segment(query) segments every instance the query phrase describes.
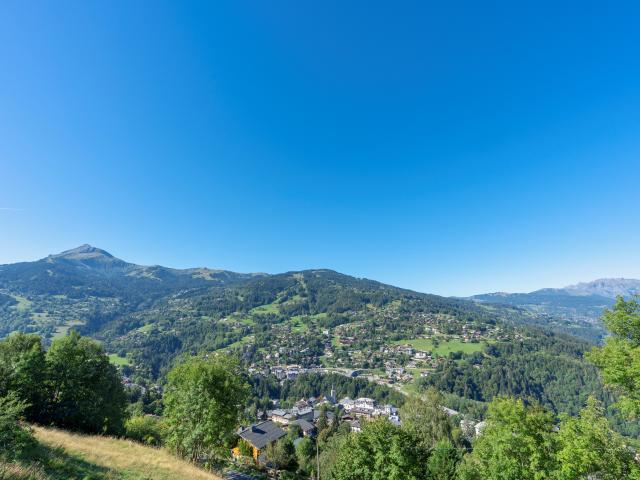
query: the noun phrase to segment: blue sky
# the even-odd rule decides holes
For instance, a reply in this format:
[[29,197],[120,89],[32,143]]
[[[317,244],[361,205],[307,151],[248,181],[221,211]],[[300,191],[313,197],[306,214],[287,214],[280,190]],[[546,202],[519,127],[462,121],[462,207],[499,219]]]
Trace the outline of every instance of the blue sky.
[[461,295],[500,290],[522,291],[608,276],[640,277],[640,35],[638,2],[391,2],[207,2],[1,2],[0,19],[0,263],[31,260],[88,242],[135,263],[227,268],[232,270],[277,272],[322,267],[428,292]]

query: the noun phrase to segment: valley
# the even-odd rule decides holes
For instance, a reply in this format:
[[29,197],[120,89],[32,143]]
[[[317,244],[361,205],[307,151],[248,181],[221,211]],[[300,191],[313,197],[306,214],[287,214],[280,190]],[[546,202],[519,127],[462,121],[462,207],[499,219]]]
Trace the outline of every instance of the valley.
[[[176,270],[158,266],[146,267],[125,262],[100,249],[86,245],[33,262],[0,266],[0,290],[5,300],[0,307],[0,331],[3,336],[13,331],[41,334],[47,342],[73,328],[101,342],[115,364],[137,385],[150,386],[162,383],[165,374],[179,356],[224,351],[238,356],[251,374],[267,378],[289,370],[299,372],[338,372],[364,376],[380,385],[406,392],[433,386],[448,394],[453,407],[474,401],[487,402],[496,395],[505,394],[534,398],[559,412],[575,413],[590,393],[611,405],[614,399],[604,391],[593,368],[581,358],[590,348],[590,341],[564,336],[583,320],[576,318],[557,317],[517,301],[518,296],[499,296],[500,301],[492,302],[493,296],[469,300],[418,293],[369,280],[355,278],[329,270],[310,270],[277,274],[245,274],[209,269]],[[560,379],[564,370],[573,372],[564,385]],[[575,297],[574,304],[587,301],[582,297]],[[563,361],[552,356],[561,353]]]

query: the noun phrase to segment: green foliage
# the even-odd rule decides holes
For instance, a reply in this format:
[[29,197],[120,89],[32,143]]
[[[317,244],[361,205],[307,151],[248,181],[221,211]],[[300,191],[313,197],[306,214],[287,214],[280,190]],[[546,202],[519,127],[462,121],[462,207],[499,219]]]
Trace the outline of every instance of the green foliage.
[[466,456],[460,470],[461,478],[467,480],[541,480],[550,478],[556,467],[555,456],[558,440],[553,432],[553,415],[538,406],[528,407],[520,400],[497,398],[490,404],[487,415],[487,424],[479,438],[474,441],[472,454]]
[[265,451],[265,455],[268,462],[272,464],[275,468],[283,470],[294,470],[297,464],[295,448],[291,439],[287,437],[283,437],[274,444],[270,444]]
[[[489,403],[495,396],[510,396],[535,401],[554,412],[576,415],[585,404],[589,396],[593,396],[604,403],[610,421],[616,421],[616,428],[624,434],[637,437],[640,433],[639,425],[614,419],[608,408],[615,403],[615,397],[605,389],[595,366],[585,361],[584,355],[592,346],[581,340],[532,328],[526,330],[527,336],[520,341],[500,342],[487,346],[484,356],[465,359],[461,362],[446,362],[439,366],[434,374],[418,380],[419,391],[431,385],[439,390],[467,399]],[[638,368],[634,369],[633,364],[627,357],[619,362],[617,372],[631,382],[640,382],[640,356],[636,364]],[[448,404],[454,408],[477,418],[483,414],[478,405]]]
[[294,402],[305,397],[326,395],[334,387],[339,398],[346,397],[354,398],[363,397],[369,397],[382,404],[390,403],[399,406],[403,404],[405,399],[404,395],[386,386],[377,384],[362,378],[352,378],[337,374],[324,374],[306,373],[297,376],[294,380],[287,380],[281,383],[272,378],[259,377],[251,378],[253,394],[256,400],[260,400],[264,396],[271,398],[278,398],[286,402]]
[[316,471],[316,448],[315,443],[310,437],[305,437],[300,440],[296,446],[296,456],[298,465],[300,470],[308,475],[310,475]]
[[417,480],[426,478],[426,465],[424,461],[429,453],[420,449],[415,443],[414,439],[405,431],[394,426],[385,418],[365,423],[361,433],[348,435],[337,456],[335,463],[329,466],[329,471],[322,471],[323,478],[334,480]]
[[12,392],[16,394],[26,404],[25,415],[30,421],[46,421],[45,414],[48,392],[46,388],[46,374],[45,353],[39,336],[17,333],[0,342],[0,397],[5,396]]
[[452,427],[448,416],[441,407],[443,400],[441,395],[434,389],[428,389],[426,393],[422,398],[413,396],[408,398],[404,405],[400,408],[400,416],[402,419],[402,428],[408,432],[419,444],[426,451],[432,448],[439,442],[443,440],[451,442],[453,438],[452,435]]
[[63,427],[91,432],[118,434],[122,432],[126,401],[120,378],[115,368],[111,365],[100,345],[74,332],[69,336],[57,339],[45,355],[40,336],[17,333],[0,342],[0,397],[12,393],[25,404],[24,416],[31,422],[50,423]]
[[619,296],[613,309],[605,311],[602,318],[605,325],[612,335],[605,340],[604,346],[593,349],[589,356],[590,360],[599,367],[606,385],[621,394],[618,407],[630,417],[635,418],[640,414],[640,297],[636,297],[627,301]]
[[457,466],[461,457],[461,452],[450,442],[446,440],[442,440],[437,443],[431,451],[427,464],[428,476],[429,480],[453,480],[457,479]]
[[21,423],[21,419],[26,406],[23,402],[19,400],[15,394],[4,397],[0,397],[0,458],[13,458],[18,457],[35,444],[34,440],[28,428]]
[[126,406],[126,398],[119,375],[99,344],[74,332],[68,336],[55,340],[45,356],[48,370],[47,381],[50,391],[49,418],[52,423],[65,428],[81,430],[87,432],[118,434],[122,432]]
[[570,480],[586,478],[596,478],[600,480],[615,480],[627,478],[640,478],[640,469],[634,460],[633,455],[626,445],[622,437],[611,429],[605,417],[602,406],[594,399],[590,398],[587,405],[580,413],[579,417],[566,417],[561,424],[558,439],[561,446],[557,454],[559,467],[555,477],[559,480]]
[[241,373],[239,363],[230,356],[216,355],[206,359],[194,357],[174,367],[168,375],[168,387],[165,396],[165,414],[168,430],[167,443],[178,455],[195,460],[204,456],[221,457],[225,447],[231,440],[248,395],[249,388]]
[[149,415],[139,415],[129,418],[125,423],[125,437],[126,437],[144,444],[154,446],[159,446],[163,444],[166,433],[166,427],[163,421],[160,417]]
[[253,448],[250,443],[245,440],[241,438],[238,442],[237,447],[239,452],[242,457],[249,458],[253,458]]

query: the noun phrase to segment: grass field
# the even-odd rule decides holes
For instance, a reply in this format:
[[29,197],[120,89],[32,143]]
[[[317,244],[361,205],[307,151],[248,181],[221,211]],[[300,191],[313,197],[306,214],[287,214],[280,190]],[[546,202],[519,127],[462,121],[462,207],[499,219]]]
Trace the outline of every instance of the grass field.
[[119,366],[130,365],[130,363],[128,359],[124,357],[120,357],[119,355],[114,353],[115,354],[109,354],[109,361],[113,364]]
[[224,351],[232,349],[244,345],[253,341],[254,341],[255,337],[252,333],[235,342],[221,349],[220,350],[220,351]]
[[294,333],[302,333],[308,330],[308,324],[304,322],[303,317],[301,316],[294,316],[290,318],[291,331]]
[[138,328],[137,330],[142,333],[147,333],[151,331],[153,329],[154,325],[155,324],[150,323],[149,324],[143,325],[144,326]]
[[54,334],[54,338],[66,336],[70,328],[84,324],[84,322],[77,320],[72,320],[63,325],[57,326]]
[[23,312],[28,310],[31,308],[32,302],[26,298],[18,295],[8,294],[12,297],[18,302],[15,306],[14,308],[19,311]]
[[56,429],[35,427],[34,432],[40,444],[37,455],[31,464],[25,462],[12,464],[0,462],[0,480],[117,480],[221,480],[219,477],[204,471],[187,462],[180,460],[163,450],[144,446],[133,442],[109,437],[79,435]]
[[397,341],[393,343],[402,345],[406,344],[410,345],[417,350],[428,351],[441,356],[445,356],[452,352],[456,352],[471,353],[481,351],[485,348],[486,342],[474,343],[468,343],[456,340],[444,341],[440,341],[437,347],[435,349],[431,339],[410,339]]
[[279,313],[279,308],[278,304],[274,303],[271,303],[253,308],[250,312],[254,314],[268,314],[272,313],[275,314]]

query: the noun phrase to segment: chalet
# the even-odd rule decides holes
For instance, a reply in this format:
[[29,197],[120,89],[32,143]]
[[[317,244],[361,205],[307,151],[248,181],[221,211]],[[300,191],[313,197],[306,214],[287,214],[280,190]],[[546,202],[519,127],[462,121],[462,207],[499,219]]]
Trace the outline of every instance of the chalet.
[[283,425],[287,425],[293,421],[297,418],[295,414],[288,410],[281,409],[277,409],[268,413],[268,416],[271,421]]
[[356,398],[354,406],[359,409],[373,411],[375,407],[375,402],[372,398],[362,397],[357,399]]
[[[252,448],[252,455],[254,460],[258,461],[261,454],[268,446],[273,444],[286,435],[286,432],[280,428],[277,424],[271,421],[265,421],[254,425],[253,425],[239,432],[239,437],[248,443]],[[240,456],[240,450],[236,446],[233,450],[234,456]]]
[[366,409],[357,407],[353,407],[349,412],[349,413],[352,417],[369,419],[373,418],[373,409]]
[[303,408],[299,409],[294,407],[291,412],[295,415],[296,419],[303,419],[309,421],[313,421],[314,417],[314,409],[310,407]]
[[339,404],[347,411],[354,407],[354,401],[348,397],[345,397],[339,401]]
[[291,421],[291,425],[298,425],[300,428],[303,435],[309,437],[314,435],[316,431],[315,425],[309,421],[304,419],[299,419],[292,422]]

